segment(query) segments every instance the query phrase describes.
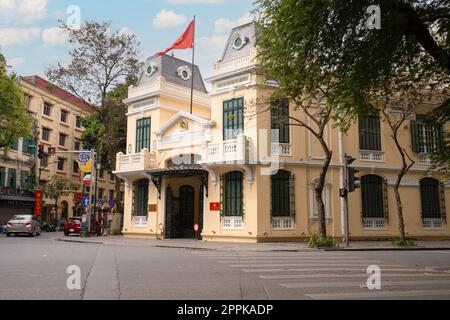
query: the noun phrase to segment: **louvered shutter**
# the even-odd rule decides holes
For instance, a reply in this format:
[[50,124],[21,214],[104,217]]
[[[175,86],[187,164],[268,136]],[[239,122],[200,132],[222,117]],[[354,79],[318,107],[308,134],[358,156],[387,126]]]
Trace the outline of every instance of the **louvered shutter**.
[[418,128],[417,121],[415,120],[411,120],[411,134],[412,148],[413,152],[418,153],[420,153],[420,142]]

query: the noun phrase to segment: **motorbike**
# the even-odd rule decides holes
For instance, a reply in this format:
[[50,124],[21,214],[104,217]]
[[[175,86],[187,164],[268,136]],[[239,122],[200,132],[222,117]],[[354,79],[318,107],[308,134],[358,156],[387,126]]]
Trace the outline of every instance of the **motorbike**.
[[42,226],[42,230],[46,232],[56,232],[56,225],[49,223],[51,224],[45,224]]

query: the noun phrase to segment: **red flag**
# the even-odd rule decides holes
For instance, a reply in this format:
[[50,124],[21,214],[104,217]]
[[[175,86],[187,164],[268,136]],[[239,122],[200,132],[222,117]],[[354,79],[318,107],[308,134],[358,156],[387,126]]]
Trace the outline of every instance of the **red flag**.
[[195,20],[193,20],[190,24],[187,29],[179,39],[169,48],[161,52],[154,54],[157,56],[161,56],[172,50],[177,49],[186,49],[193,48],[194,42],[195,24]]

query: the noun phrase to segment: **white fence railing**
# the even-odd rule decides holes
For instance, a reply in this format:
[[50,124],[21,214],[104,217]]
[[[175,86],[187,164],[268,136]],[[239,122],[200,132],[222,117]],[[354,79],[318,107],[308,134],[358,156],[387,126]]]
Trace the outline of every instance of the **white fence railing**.
[[443,223],[442,219],[436,218],[424,218],[423,221],[423,227],[426,229],[440,229],[443,227]]
[[275,230],[293,230],[294,228],[294,218],[290,217],[273,217],[272,220],[272,229]]
[[217,63],[214,65],[213,74],[213,75],[217,75],[230,72],[236,71],[251,65],[253,61],[252,55],[245,55],[247,56],[242,56],[231,60]]
[[292,146],[291,144],[279,143],[272,143],[272,155],[277,156],[292,156]]
[[364,151],[360,151],[360,157],[361,161],[369,161],[380,162],[384,161],[384,153],[379,151],[366,151],[362,150]]
[[386,230],[387,225],[386,223],[386,219],[384,218],[363,218],[363,227],[364,229],[369,231]]
[[423,154],[419,155],[419,161],[418,159],[419,164],[426,165],[430,165],[432,164],[432,160],[429,154]]
[[222,218],[222,229],[227,230],[243,230],[244,228],[244,224],[243,217],[241,216],[236,216],[234,217],[228,216]]
[[245,135],[240,135],[234,140],[223,141],[217,142],[213,142],[206,145],[203,154],[202,158],[202,162],[210,163],[213,162],[240,162],[244,163],[248,158],[248,149],[250,145],[249,141]]

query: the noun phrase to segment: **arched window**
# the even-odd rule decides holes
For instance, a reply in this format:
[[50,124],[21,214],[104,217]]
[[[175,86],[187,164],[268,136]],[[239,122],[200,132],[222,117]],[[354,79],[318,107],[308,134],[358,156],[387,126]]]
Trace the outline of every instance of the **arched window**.
[[438,228],[442,227],[442,220],[445,213],[444,202],[444,194],[438,180],[431,178],[425,178],[420,181],[421,200],[422,216],[424,227],[429,228]]
[[272,205],[272,217],[287,217],[291,216],[290,181],[291,174],[286,171],[281,170],[275,175],[271,175],[271,183]]
[[149,180],[147,179],[141,179],[133,184],[133,207],[134,211],[133,215],[136,216],[140,216],[147,217],[148,213],[148,202]]
[[366,175],[361,178],[361,193],[362,215],[364,227],[367,229],[380,229],[385,228],[387,213],[387,186],[386,182],[383,178],[377,175]]
[[243,216],[243,173],[238,171],[234,171],[229,173],[225,175],[224,198],[224,216]]

